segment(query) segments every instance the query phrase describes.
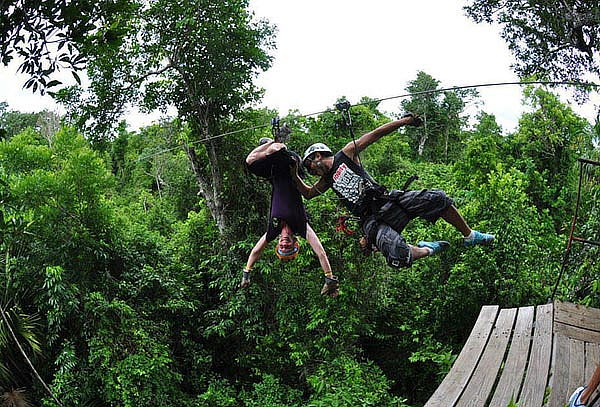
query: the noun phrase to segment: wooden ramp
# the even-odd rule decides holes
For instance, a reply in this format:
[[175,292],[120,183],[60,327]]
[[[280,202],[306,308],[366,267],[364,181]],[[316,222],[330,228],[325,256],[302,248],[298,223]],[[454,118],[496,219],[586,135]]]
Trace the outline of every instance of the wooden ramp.
[[588,381],[600,360],[600,310],[567,303],[556,302],[552,304],[499,310],[499,306],[484,306],[465,345],[450,371],[424,407],[507,407],[512,399],[520,407],[564,407],[573,391]]

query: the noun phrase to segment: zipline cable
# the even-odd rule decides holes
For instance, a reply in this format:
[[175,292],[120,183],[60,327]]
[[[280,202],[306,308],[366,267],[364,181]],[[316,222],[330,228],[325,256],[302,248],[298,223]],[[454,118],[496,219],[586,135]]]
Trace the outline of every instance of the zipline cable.
[[[366,105],[405,97],[439,93],[467,89],[487,87],[514,85],[559,85],[576,86],[596,88],[600,88],[600,84],[589,82],[565,81],[514,81],[512,82],[498,82],[459,86],[413,92],[371,100],[361,103],[350,105],[350,107]],[[258,125],[223,133],[213,136],[211,136],[188,143],[188,145],[197,144],[235,134],[267,127],[271,126],[271,122],[266,124]],[[182,146],[178,146],[156,152],[137,159],[135,162],[141,161],[165,153],[178,149]],[[316,112],[300,115],[292,116],[289,118],[296,119],[309,117],[333,111],[329,107],[328,109]]]
[[[219,138],[243,132],[248,131],[254,130],[271,126],[270,122],[269,124],[264,124],[232,131],[213,136],[198,140],[188,143],[188,145],[196,144],[202,142],[208,141]],[[163,150],[162,150],[152,154],[139,158],[133,162],[141,161],[161,154],[179,149],[182,146],[178,146]]]

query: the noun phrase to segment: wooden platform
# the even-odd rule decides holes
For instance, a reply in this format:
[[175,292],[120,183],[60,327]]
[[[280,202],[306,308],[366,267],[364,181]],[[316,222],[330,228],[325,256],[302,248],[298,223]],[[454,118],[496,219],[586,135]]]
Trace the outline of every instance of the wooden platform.
[[[523,308],[501,309],[497,306],[484,306],[465,345],[450,371],[425,406],[430,407],[485,407],[507,407],[512,399],[520,407],[564,407],[574,389],[587,383],[600,359],[600,310],[567,303],[557,303]],[[594,406],[599,405],[597,394],[593,396]]]

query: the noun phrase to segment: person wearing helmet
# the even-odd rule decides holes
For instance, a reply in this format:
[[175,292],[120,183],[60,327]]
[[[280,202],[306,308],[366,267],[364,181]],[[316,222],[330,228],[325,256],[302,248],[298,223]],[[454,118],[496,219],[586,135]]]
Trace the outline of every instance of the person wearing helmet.
[[450,243],[443,241],[421,241],[415,246],[407,244],[401,233],[411,219],[419,217],[435,223],[440,217],[452,225],[463,234],[465,246],[490,245],[494,239],[494,235],[479,232],[471,229],[453,204],[452,200],[441,190],[402,191],[396,190],[389,191],[374,180],[360,164],[359,153],[382,137],[395,131],[404,126],[418,126],[423,123],[418,116],[409,113],[399,119],[383,125],[346,144],[344,148],[335,154],[324,143],[315,143],[306,149],[303,159],[303,164],[310,174],[320,177],[319,181],[311,186],[306,185],[298,175],[294,177],[297,186],[305,198],[310,199],[323,193],[331,187],[342,202],[354,215],[358,216],[366,239],[361,242],[368,250],[373,246],[385,256],[388,264],[394,268],[410,266],[414,260],[435,254],[448,247]]
[[247,288],[250,284],[250,272],[269,242],[278,238],[275,250],[276,256],[283,261],[289,261],[294,259],[299,255],[300,247],[297,235],[306,239],[317,256],[325,275],[325,284],[320,294],[336,297],[339,292],[338,279],[332,273],[329,261],[325,251],[314,230],[310,227],[300,193],[296,187],[291,172],[292,164],[298,165],[301,161],[300,157],[295,152],[289,151],[285,145],[267,138],[262,138],[257,147],[246,157],[246,163],[250,172],[260,177],[268,179],[272,186],[270,213],[266,232],[256,243],[249,256],[244,270],[240,288]]

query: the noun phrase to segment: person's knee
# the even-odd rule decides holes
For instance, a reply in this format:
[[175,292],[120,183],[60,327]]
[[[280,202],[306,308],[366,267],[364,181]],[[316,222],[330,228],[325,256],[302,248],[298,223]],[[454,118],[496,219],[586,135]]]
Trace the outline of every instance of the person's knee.
[[402,236],[390,227],[386,225],[382,225],[379,230],[376,241],[376,246],[378,249],[384,256],[388,265],[393,268],[411,267],[413,260],[413,256],[409,246],[406,243]]
[[393,268],[402,268],[411,267],[413,260],[413,256],[410,248],[398,247],[390,253],[385,254],[387,264]]

